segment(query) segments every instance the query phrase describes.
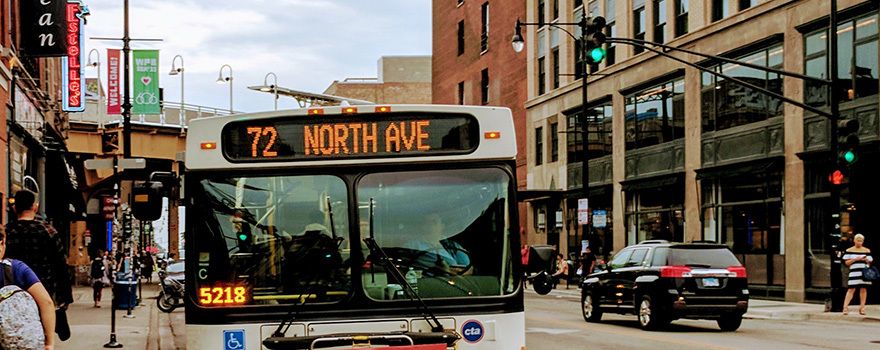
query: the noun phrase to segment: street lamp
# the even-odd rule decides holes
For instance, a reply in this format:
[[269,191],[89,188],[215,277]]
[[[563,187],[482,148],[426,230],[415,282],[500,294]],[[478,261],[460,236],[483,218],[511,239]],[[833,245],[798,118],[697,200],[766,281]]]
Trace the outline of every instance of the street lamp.
[[[101,81],[100,68],[100,52],[96,49],[91,49],[88,55],[87,66],[95,68],[97,73],[97,79],[99,87],[99,102],[100,100],[100,87],[102,83]],[[102,113],[100,109],[100,103],[99,106],[98,117],[98,126],[99,130],[103,128],[103,120]],[[95,53],[95,60],[92,60],[92,53]],[[80,114],[80,120],[82,120],[82,114]]]
[[[582,85],[582,100],[580,125],[583,151],[583,155],[581,179],[582,185],[582,198],[588,201],[589,195],[589,176],[588,127],[588,113],[589,115],[587,88],[587,81],[590,63],[598,64],[604,57],[604,51],[601,47],[605,40],[603,32],[605,25],[605,20],[601,17],[590,18],[585,15],[578,23],[553,23],[549,25],[569,35],[572,39],[581,43]],[[512,48],[517,53],[522,51],[525,43],[521,31],[521,27],[527,25],[542,26],[548,23],[525,23],[517,19],[515,26],[515,31],[511,41]],[[591,224],[588,220],[583,225],[582,232],[584,240],[592,236]],[[561,25],[578,26],[581,32],[580,39],[569,31],[561,27]],[[602,52],[592,52],[598,50]]]
[[[218,77],[219,78],[215,81],[219,84],[223,84],[227,82],[229,83],[229,111],[231,115],[233,112],[233,84],[232,86],[233,75],[231,65],[225,64],[221,66]],[[228,68],[229,71],[228,76],[224,77],[223,74],[224,68]]]
[[[180,74],[181,81],[180,94],[179,124],[182,132],[185,125],[185,118],[184,85],[184,61],[181,55],[175,55],[172,61],[172,68],[168,75],[174,76]],[[178,57],[180,60],[180,65],[179,68],[176,64]]]
[[[274,95],[274,108],[277,112],[278,106],[278,102],[277,104],[278,99],[277,86],[278,82],[277,81],[277,75],[272,72],[268,72],[264,78],[263,87],[259,91],[267,92],[272,91]],[[271,75],[273,78],[273,84],[269,85],[268,82],[268,77]]]

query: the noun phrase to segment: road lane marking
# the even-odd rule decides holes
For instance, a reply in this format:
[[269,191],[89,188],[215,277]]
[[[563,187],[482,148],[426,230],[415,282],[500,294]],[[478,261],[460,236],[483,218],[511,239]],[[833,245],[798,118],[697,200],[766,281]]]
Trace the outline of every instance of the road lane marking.
[[[727,350],[731,350],[736,348],[725,347],[710,343],[705,343],[681,339],[670,338],[654,332],[649,332],[638,329],[631,330],[625,329],[609,328],[612,327],[619,327],[614,325],[597,323],[599,324],[590,324],[598,327],[586,329],[586,331],[594,331],[604,333],[609,333],[624,336],[629,336],[643,339],[644,340],[662,342],[673,344],[689,346],[702,349]],[[527,316],[527,319],[538,321],[545,325],[552,323],[556,325],[571,327],[573,326],[582,328],[586,323],[554,319],[555,318],[531,317]],[[672,333],[674,336],[678,333]]]
[[553,328],[549,328],[527,327],[525,333],[544,333],[552,335],[557,335],[571,333],[576,333],[581,331],[577,329],[567,329]]

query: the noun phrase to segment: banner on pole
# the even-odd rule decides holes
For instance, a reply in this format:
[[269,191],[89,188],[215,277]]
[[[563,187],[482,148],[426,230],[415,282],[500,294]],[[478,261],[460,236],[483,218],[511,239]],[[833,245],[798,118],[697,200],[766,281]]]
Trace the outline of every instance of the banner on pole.
[[159,83],[158,62],[159,50],[133,50],[134,69],[133,80],[133,99],[132,114],[143,114],[156,115],[161,114],[161,108],[159,102]]
[[121,62],[120,55],[120,50],[116,49],[107,49],[107,69],[108,85],[107,108],[107,114],[110,115],[121,114],[120,74],[120,66]]

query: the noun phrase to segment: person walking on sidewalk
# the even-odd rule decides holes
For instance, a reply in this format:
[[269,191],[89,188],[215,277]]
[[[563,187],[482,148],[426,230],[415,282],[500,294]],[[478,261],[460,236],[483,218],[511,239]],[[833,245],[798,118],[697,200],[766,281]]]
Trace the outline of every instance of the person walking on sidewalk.
[[[5,233],[0,226],[0,267],[2,267],[2,273],[0,273],[0,286],[14,285],[28,293],[36,303],[37,308],[39,312],[39,318],[42,325],[44,350],[51,350],[54,348],[55,318],[55,311],[54,304],[49,294],[46,289],[32,269],[21,261],[12,259],[6,259],[5,255],[7,247]],[[12,294],[3,298],[7,300],[12,297]],[[18,318],[17,322],[23,322],[24,320]],[[32,337],[38,337],[39,335],[33,333]],[[11,277],[11,281],[6,279]],[[16,325],[20,327],[23,325]]]
[[94,307],[97,308],[101,308],[100,303],[102,296],[103,288],[110,285],[109,273],[110,267],[109,262],[105,260],[104,252],[100,249],[98,249],[96,256],[91,263],[90,274],[92,280]]
[[20,260],[29,266],[40,280],[47,291],[54,301],[56,308],[56,325],[55,329],[61,340],[67,340],[70,335],[65,312],[68,304],[73,302],[73,298],[71,278],[66,259],[66,251],[56,230],[50,225],[37,218],[38,204],[36,193],[26,190],[20,190],[14,194],[14,208],[17,215],[17,220],[6,225],[7,241],[6,255],[10,258]]
[[144,250],[141,253],[141,267],[142,277],[146,279],[148,283],[152,283],[152,275],[154,270],[155,264],[153,259],[152,254]]
[[844,316],[848,314],[848,307],[854,295],[856,289],[859,289],[860,302],[859,315],[865,315],[865,307],[867,295],[867,289],[873,282],[863,280],[863,272],[870,266],[873,261],[870,249],[863,246],[865,237],[861,234],[856,234],[853,241],[854,245],[850,248],[846,250],[843,259],[850,270],[848,277],[848,289],[844,300],[843,311]]

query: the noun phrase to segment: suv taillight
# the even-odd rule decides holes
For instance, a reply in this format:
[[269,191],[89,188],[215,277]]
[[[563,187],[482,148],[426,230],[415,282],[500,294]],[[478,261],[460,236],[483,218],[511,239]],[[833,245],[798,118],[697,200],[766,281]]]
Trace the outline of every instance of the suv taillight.
[[732,266],[727,268],[728,271],[736,275],[732,277],[739,278],[745,278],[747,277],[747,273],[745,267],[741,266]]
[[661,277],[674,278],[682,278],[690,276],[691,268],[684,266],[665,266],[660,268],[660,273]]

